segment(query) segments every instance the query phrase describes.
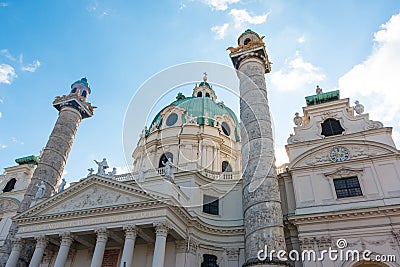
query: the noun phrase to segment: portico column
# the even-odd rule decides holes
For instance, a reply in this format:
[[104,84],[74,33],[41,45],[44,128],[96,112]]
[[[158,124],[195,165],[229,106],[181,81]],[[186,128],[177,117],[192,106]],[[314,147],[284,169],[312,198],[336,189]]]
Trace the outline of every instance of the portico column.
[[125,239],[123,251],[121,259],[121,267],[131,267],[134,250],[135,242],[137,235],[137,229],[135,225],[126,225],[125,227],[124,225],[125,235]]
[[168,233],[169,227],[166,221],[163,221],[159,222],[153,223],[156,231],[156,240],[153,258],[153,262],[152,267],[164,267],[164,262],[166,245],[166,241]]
[[105,250],[106,245],[108,238],[108,233],[106,229],[107,228],[101,228],[97,230],[96,231],[97,235],[97,239],[95,248],[92,259],[91,266],[92,267],[101,267]]
[[42,260],[44,252],[48,242],[46,236],[39,236],[35,238],[36,240],[36,246],[32,257],[30,262],[29,267],[38,267],[40,264]]
[[61,239],[60,247],[56,258],[56,259],[54,267],[64,267],[65,264],[67,259],[70,247],[73,241],[73,238],[70,232],[65,232],[61,234],[60,233]]
[[21,238],[14,238],[12,241],[12,250],[5,267],[14,267],[17,265],[20,254],[21,251],[23,246],[23,242]]

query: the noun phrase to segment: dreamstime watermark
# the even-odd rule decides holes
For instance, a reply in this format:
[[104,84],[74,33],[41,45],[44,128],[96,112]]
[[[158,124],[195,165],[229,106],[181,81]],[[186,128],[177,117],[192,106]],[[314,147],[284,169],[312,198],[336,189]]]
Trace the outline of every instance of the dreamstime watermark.
[[336,243],[337,250],[330,247],[327,249],[319,251],[311,250],[304,250],[300,252],[296,250],[292,250],[288,252],[284,250],[269,250],[266,244],[264,249],[258,251],[257,256],[258,260],[262,261],[277,260],[281,261],[306,262],[321,262],[326,260],[333,261],[351,261],[392,262],[396,262],[396,255],[385,255],[375,254],[369,250],[362,250],[364,251],[345,249],[349,246],[346,239],[338,239]]

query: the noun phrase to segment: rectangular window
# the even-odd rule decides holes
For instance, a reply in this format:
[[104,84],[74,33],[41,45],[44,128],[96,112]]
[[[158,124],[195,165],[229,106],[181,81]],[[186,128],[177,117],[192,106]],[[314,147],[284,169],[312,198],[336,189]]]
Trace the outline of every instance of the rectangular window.
[[362,196],[362,193],[360,185],[357,177],[351,177],[347,178],[335,179],[333,180],[337,197],[338,198],[345,198],[349,197]]
[[203,198],[203,212],[206,213],[214,215],[219,215],[219,200],[218,198],[206,195],[204,195]]

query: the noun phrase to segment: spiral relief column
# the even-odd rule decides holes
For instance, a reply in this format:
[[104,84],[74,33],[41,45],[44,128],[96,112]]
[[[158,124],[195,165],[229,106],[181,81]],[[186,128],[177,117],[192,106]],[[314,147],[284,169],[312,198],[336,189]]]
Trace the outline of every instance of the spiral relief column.
[[243,206],[245,233],[245,257],[246,261],[243,266],[286,266],[286,262],[273,258],[268,257],[261,261],[257,258],[258,252],[267,246],[268,251],[286,250],[283,227],[283,220],[277,175],[275,166],[274,147],[270,113],[268,103],[266,85],[264,74],[270,72],[270,64],[263,40],[258,34],[250,30],[246,30],[238,39],[238,48],[229,48],[232,62],[237,71],[240,82],[240,107],[242,150]]

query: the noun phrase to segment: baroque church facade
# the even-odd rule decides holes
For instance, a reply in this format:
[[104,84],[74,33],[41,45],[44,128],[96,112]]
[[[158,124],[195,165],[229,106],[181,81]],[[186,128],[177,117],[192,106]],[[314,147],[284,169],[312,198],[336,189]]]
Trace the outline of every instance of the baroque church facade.
[[[178,95],[172,103],[161,110],[142,132],[136,148],[132,148],[133,172],[125,174],[106,173],[107,161],[98,162],[97,174],[92,170],[87,177],[65,189],[61,177],[79,122],[92,116],[95,108],[86,100],[91,92],[88,81],[84,78],[73,83],[69,94],[55,99],[53,105],[59,112],[58,120],[40,157],[32,156],[16,159],[17,166],[6,168],[0,179],[1,220],[0,225],[0,266],[61,267],[65,266],[178,267],[299,266],[399,266],[400,256],[400,155],[391,136],[392,128],[371,120],[360,103],[352,106],[349,99],[340,99],[340,91],[324,92],[318,87],[315,95],[307,96],[302,116],[296,112],[294,133],[289,136],[286,147],[290,162],[275,169],[271,122],[264,74],[271,70],[263,38],[249,29],[238,38],[238,46],[229,48],[232,62],[237,71],[240,82],[240,122],[234,112],[222,102],[217,101],[217,93],[205,77],[194,88],[191,96]],[[362,253],[368,251],[372,262],[361,258],[317,259],[328,248],[339,250],[356,250]],[[317,258],[292,260],[293,252],[315,251]],[[267,253],[282,250],[287,254]],[[372,261],[384,257],[386,262]]]

